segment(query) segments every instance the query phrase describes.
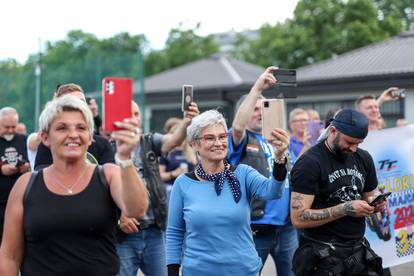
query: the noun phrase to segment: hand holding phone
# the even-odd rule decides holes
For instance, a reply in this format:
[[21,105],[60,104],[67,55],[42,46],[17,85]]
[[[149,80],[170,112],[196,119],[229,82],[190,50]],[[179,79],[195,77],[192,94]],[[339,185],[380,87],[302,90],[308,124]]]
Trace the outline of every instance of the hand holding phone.
[[370,206],[374,206],[387,199],[387,197],[391,195],[391,192],[387,192],[379,195],[373,200],[369,203]]
[[269,141],[274,139],[274,136],[271,134],[273,130],[277,128],[284,129],[286,128],[285,123],[286,122],[285,115],[285,108],[284,101],[280,99],[266,99],[261,101],[261,106],[262,128],[262,134],[265,139]]
[[278,69],[273,72],[273,74],[277,81],[275,88],[277,93],[277,98],[296,98],[296,89],[297,85],[296,70],[290,69]]
[[193,100],[193,85],[183,85],[182,88],[182,111],[188,111],[190,105]]
[[132,118],[132,88],[133,84],[132,79],[126,78],[107,77],[103,79],[102,87],[102,91],[103,121],[103,127],[105,131],[112,131],[120,129],[113,124],[118,121],[122,121],[127,118]]

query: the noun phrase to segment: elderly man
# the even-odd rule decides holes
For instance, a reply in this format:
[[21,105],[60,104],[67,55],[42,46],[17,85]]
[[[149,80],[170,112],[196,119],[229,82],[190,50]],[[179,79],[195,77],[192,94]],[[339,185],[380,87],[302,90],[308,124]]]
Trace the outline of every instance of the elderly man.
[[354,110],[346,109],[339,112],[334,118],[326,133],[327,137],[324,141],[311,148],[298,159],[292,171],[291,219],[295,227],[304,229],[299,248],[295,253],[293,267],[297,276],[310,275],[343,275],[343,270],[348,275],[381,275],[382,271],[381,258],[376,255],[364,238],[365,226],[365,218],[376,212],[383,210],[387,204],[383,201],[374,206],[368,204],[373,200],[374,190],[377,186],[376,172],[372,158],[368,152],[358,148],[368,133],[368,120],[363,114]]
[[297,157],[301,156],[305,152],[311,147],[310,134],[308,129],[309,115],[304,109],[300,108],[295,108],[290,112],[289,117],[289,127],[291,131],[290,144],[290,148]]
[[21,175],[29,170],[29,164],[27,161],[26,136],[15,133],[19,118],[17,111],[11,107],[5,107],[0,110],[0,162],[1,166],[0,173],[0,241],[2,236],[5,210],[9,194],[16,181]]

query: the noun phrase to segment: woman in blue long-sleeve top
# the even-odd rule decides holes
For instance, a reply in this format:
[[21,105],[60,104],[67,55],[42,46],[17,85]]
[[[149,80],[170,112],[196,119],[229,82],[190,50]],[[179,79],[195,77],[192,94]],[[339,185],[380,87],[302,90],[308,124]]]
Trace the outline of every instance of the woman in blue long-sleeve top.
[[[195,171],[181,176],[174,183],[170,199],[167,232],[167,263],[169,276],[179,275],[179,268],[182,263],[183,276],[215,275],[248,276],[258,275],[262,264],[254,246],[250,224],[250,203],[252,198],[256,197],[264,199],[276,199],[281,197],[286,174],[285,159],[274,164],[273,177],[267,179],[251,167],[246,165],[230,166],[226,159],[227,153],[228,131],[224,117],[218,112],[214,110],[209,110],[194,118],[187,130],[187,138],[200,159]],[[290,136],[283,130],[275,129],[272,133],[275,139],[271,142],[275,147],[276,151],[286,151]]]

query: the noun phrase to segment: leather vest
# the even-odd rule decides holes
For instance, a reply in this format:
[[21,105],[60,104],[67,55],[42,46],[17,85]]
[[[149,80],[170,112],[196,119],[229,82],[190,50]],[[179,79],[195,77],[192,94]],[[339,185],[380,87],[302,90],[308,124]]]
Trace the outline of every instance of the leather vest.
[[161,177],[159,171],[159,167],[158,156],[154,151],[153,136],[151,132],[142,136],[141,147],[141,157],[143,170],[142,173],[144,179],[148,190],[152,208],[155,220],[155,222],[160,229],[164,230],[166,229],[167,209],[167,198],[165,189],[162,184]]
[[[254,168],[265,177],[269,177],[269,166],[263,149],[259,140],[258,141],[251,132],[246,130],[246,133],[248,136],[247,144],[243,151],[241,158],[239,162],[241,164],[246,164]],[[265,201],[258,199],[253,199],[251,203],[251,219],[256,220],[262,218],[264,215]]]

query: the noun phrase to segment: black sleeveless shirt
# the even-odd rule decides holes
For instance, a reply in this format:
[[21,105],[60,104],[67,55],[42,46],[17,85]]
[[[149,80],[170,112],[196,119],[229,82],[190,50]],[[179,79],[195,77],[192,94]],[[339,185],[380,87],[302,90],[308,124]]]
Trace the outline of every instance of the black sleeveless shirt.
[[46,275],[73,276],[116,275],[119,269],[119,261],[116,251],[116,240],[115,235],[117,224],[116,207],[106,183],[100,182],[98,166],[96,167],[89,183],[84,190],[78,194],[67,196],[55,194],[48,190],[44,182],[43,171],[39,172],[24,202],[24,254],[21,269],[22,276],[34,275],[39,276]]

